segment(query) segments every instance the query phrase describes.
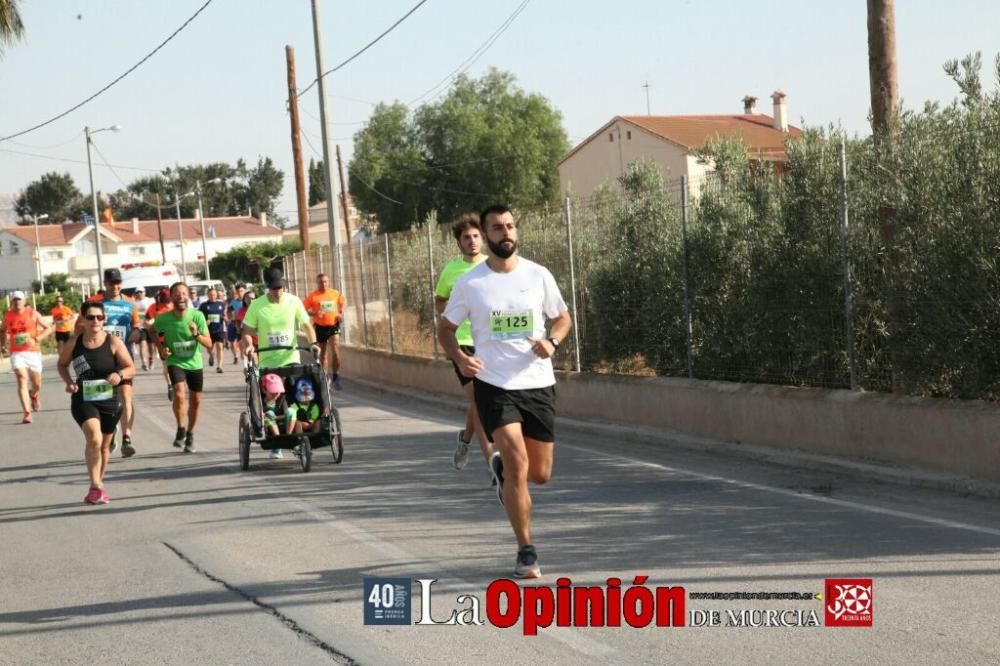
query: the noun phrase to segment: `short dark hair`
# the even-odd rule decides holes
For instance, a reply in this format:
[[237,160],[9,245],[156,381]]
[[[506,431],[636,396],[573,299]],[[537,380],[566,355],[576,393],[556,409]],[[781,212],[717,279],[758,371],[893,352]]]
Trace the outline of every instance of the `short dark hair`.
[[481,212],[479,216],[482,225],[485,227],[489,214],[494,214],[500,216],[507,213],[512,213],[511,208],[503,204],[495,204],[488,207]]
[[480,216],[472,212],[461,214],[452,224],[451,230],[456,240],[460,240],[463,233],[472,227],[482,233],[482,228],[480,224]]
[[105,310],[104,305],[102,301],[85,301],[81,307],[81,316],[85,316],[89,309],[99,309],[102,314],[105,314]]
[[235,289],[239,289],[241,288],[246,289],[246,287],[245,283],[241,282],[237,282],[234,286]]
[[189,286],[183,281],[178,281],[172,284],[171,283],[169,290],[171,295],[171,297],[174,292],[174,290],[178,287],[183,286],[187,288]]

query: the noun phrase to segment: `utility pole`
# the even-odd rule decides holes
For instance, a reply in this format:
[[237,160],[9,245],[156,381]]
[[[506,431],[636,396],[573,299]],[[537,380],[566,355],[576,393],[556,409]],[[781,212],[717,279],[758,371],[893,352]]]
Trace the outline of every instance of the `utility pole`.
[[311,0],[318,92],[320,108],[320,117],[322,137],[322,146],[324,166],[324,180],[327,196],[326,204],[328,225],[331,248],[331,256],[337,256],[336,271],[339,291],[345,294],[346,287],[344,277],[344,272],[340,245],[341,241],[335,213],[334,200],[335,192],[331,173],[332,165],[327,118],[327,101],[325,83],[323,75],[325,70],[323,63],[321,35],[318,0]]
[[290,118],[291,122],[291,136],[295,177],[298,219],[300,240],[304,252],[309,250],[309,228],[307,204],[299,119],[296,82],[294,48],[287,44],[286,49],[286,60]]
[[162,261],[165,265],[167,262],[163,233],[160,195],[157,191],[155,194],[156,202],[157,228],[161,253]]
[[344,220],[344,224],[346,233],[346,242],[350,244],[350,236],[349,211],[346,197],[348,191],[345,185],[344,173],[339,144],[335,148],[336,157],[339,175],[341,208]]
[[898,73],[896,49],[894,0],[867,0],[867,17],[870,93],[873,118],[873,129],[877,132],[890,129],[891,121],[898,108]]
[[650,86],[647,79],[642,86],[645,90],[647,110],[647,116],[650,116],[651,114],[649,91]]

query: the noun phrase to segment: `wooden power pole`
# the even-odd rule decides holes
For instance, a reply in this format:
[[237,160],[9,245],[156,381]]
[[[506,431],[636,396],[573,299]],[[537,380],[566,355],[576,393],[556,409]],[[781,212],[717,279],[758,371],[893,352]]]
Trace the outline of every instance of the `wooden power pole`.
[[345,239],[348,244],[350,243],[351,233],[349,219],[349,212],[347,200],[347,189],[345,185],[344,173],[339,144],[335,148],[339,177],[340,188],[341,208],[344,220],[345,230],[346,234]]
[[167,259],[163,234],[162,217],[160,203],[161,203],[159,191],[155,193],[156,201],[157,229],[161,251],[162,260],[165,265],[167,263]]
[[301,142],[296,82],[294,49],[289,44],[286,48],[287,79],[288,87],[288,101],[291,124],[291,134],[296,190],[299,233],[303,251],[309,251],[309,228],[307,199]]
[[898,81],[898,69],[896,51],[894,0],[867,0],[867,18],[870,92],[873,120],[873,128],[877,133],[891,129],[891,121],[897,111],[899,102]]

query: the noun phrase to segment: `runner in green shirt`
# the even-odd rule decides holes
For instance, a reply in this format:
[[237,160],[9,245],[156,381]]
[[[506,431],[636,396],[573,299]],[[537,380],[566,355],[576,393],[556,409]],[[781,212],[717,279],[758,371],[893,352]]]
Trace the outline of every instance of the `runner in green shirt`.
[[[435,291],[435,305],[438,316],[444,311],[456,282],[460,277],[480,264],[487,257],[481,253],[483,237],[478,215],[474,213],[467,213],[459,217],[452,225],[452,231],[462,255],[449,261],[442,269]],[[480,424],[472,390],[472,379],[464,376],[455,365],[455,371],[467,397],[468,404],[465,428],[457,432],[457,446],[453,456],[453,463],[456,469],[462,469],[467,464],[470,442],[474,431],[488,466],[492,448]],[[468,355],[475,354],[470,322],[467,318],[457,329],[456,336],[461,349]]]
[[[203,362],[199,344],[210,351],[212,345],[205,317],[201,312],[191,307],[188,286],[181,281],[171,286],[170,292],[173,309],[159,314],[153,324],[155,330],[154,343],[166,367],[169,380],[174,389],[172,403],[177,429],[173,445],[178,448],[183,446],[186,453],[194,452],[193,431],[199,414],[203,384]],[[186,406],[190,392],[190,405]],[[187,425],[185,429],[185,411]]]

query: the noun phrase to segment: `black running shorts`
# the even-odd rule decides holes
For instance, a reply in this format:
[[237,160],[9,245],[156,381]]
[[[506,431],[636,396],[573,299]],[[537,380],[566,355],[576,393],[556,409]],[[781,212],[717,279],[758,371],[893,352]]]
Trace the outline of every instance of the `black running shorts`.
[[[454,361],[452,362],[455,372],[460,382],[463,387],[470,383],[473,379],[463,375]],[[475,354],[475,346],[460,345],[459,348],[464,354],[471,356]]]
[[167,365],[167,370],[171,385],[176,385],[180,383],[186,383],[189,389],[194,392],[203,392],[204,375],[203,370],[187,370],[174,366]]
[[227,337],[225,329],[220,327],[219,329],[215,330],[210,330],[210,339],[213,344],[218,343],[223,345],[226,341]]
[[481,422],[489,440],[493,441],[493,431],[502,426],[518,422],[522,424],[522,433],[525,437],[544,442],[554,442],[555,410],[556,395],[554,386],[536,389],[506,390],[474,378],[473,382],[476,405]]
[[72,332],[62,332],[56,331],[55,336],[57,342],[64,342],[69,341]]
[[317,338],[317,342],[321,345],[325,344],[329,339],[335,335],[341,335],[340,324],[339,322],[332,326],[325,326],[317,325],[315,328]]
[[100,422],[100,426],[102,434],[110,434],[114,433],[122,412],[122,404],[117,398],[92,402],[84,402],[80,394],[74,394],[71,400],[71,413],[75,421],[81,426],[85,421],[97,418]]

